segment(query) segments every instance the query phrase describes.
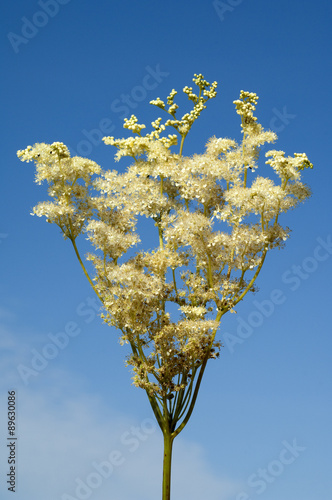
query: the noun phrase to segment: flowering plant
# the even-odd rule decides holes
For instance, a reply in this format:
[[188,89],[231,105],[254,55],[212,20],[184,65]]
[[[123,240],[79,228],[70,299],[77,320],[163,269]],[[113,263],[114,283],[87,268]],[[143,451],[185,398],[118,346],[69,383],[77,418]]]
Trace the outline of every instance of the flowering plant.
[[[20,160],[36,162],[36,183],[48,182],[48,194],[54,200],[39,203],[32,212],[59,226],[65,238],[70,241],[87,278],[103,306],[102,318],[121,332],[120,342],[131,347],[126,363],[132,367],[134,384],[145,390],[153,411],[164,437],[164,453],[162,499],[170,500],[171,457],[173,441],[190,419],[208,360],[218,357],[221,345],[216,336],[221,319],[228,311],[232,312],[248,292],[255,290],[255,283],[269,250],[282,246],[289,235],[289,229],[280,225],[279,216],[309,197],[310,189],[301,182],[301,170],[312,166],[304,152],[287,158],[283,151],[271,150],[266,153],[267,161],[276,174],[274,179],[256,175],[260,148],[263,144],[275,142],[275,132],[264,130],[253,114],[259,97],[254,93],[241,91],[239,100],[233,101],[241,118],[242,140],[239,145],[233,139],[212,137],[207,143],[205,153],[186,157],[182,155],[185,138],[209,100],[216,96],[217,82],[209,84],[200,73],[192,79],[198,88],[197,95],[190,86],[182,89],[192,103],[192,111],[177,119],[176,90],[171,90],[166,103],[159,98],[150,102],[170,116],[163,124],[160,117],[152,123],[152,131],[143,136],[144,125],[133,115],[124,121],[124,127],[133,133],[127,138],[104,137],[104,142],[117,148],[116,161],[127,155],[134,160],[123,174],[115,170],[103,171],[94,161],[71,155],[68,149],[61,141],[50,144],[39,143],[17,152]],[[133,252],[132,248],[142,244],[137,227],[139,216],[146,218],[158,235],[159,246],[153,250]],[[96,270],[93,278],[81,258],[76,241],[84,233],[96,251],[86,256]],[[163,134],[168,126],[176,130],[174,134]],[[180,139],[179,153],[171,151]]]

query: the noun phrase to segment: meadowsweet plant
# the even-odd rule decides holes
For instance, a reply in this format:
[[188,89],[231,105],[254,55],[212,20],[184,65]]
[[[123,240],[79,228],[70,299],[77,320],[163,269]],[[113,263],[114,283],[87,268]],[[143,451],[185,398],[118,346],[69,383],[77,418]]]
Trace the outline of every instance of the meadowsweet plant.
[[[269,250],[283,246],[289,235],[289,229],[280,224],[280,216],[310,196],[310,189],[301,182],[301,171],[312,166],[304,152],[286,157],[284,152],[272,149],[266,153],[266,163],[274,172],[265,166],[258,168],[259,151],[262,145],[276,141],[276,133],[263,129],[253,114],[259,97],[254,93],[242,91],[234,104],[241,119],[242,139],[240,143],[228,138],[209,138],[204,153],[186,157],[182,155],[185,138],[209,101],[216,96],[217,82],[209,84],[200,73],[193,78],[197,91],[190,86],[183,89],[193,107],[179,119],[175,90],[171,91],[165,102],[159,98],[150,102],[162,111],[167,120],[156,118],[149,133],[143,134],[145,127],[134,115],[124,121],[124,126],[131,134],[126,138],[105,137],[104,142],[117,148],[115,160],[130,156],[132,163],[123,173],[113,170],[103,171],[99,165],[88,159],[70,155],[68,148],[61,142],[35,144],[17,153],[21,161],[35,161],[37,184],[47,181],[50,201],[39,203],[33,210],[34,214],[58,226],[66,239],[70,241],[85,275],[101,302],[103,320],[120,331],[120,342],[130,348],[127,363],[133,370],[133,384],[145,391],[164,438],[162,499],[170,500],[171,459],[173,441],[187,424],[193,411],[204,372],[209,360],[218,357],[221,345],[216,336],[222,317],[228,312],[235,312],[235,308],[248,292],[255,291],[255,283]],[[146,250],[137,229],[139,218],[146,218],[145,228],[150,228],[148,246],[155,242],[156,248]],[[91,241],[94,251],[86,256],[87,264],[83,262],[77,243],[79,235]]]

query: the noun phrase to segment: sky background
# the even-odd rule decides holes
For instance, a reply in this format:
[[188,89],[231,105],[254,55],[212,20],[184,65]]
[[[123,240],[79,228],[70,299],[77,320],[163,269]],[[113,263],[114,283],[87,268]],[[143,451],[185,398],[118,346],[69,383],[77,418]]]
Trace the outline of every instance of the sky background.
[[[165,99],[170,90],[192,85],[193,73],[202,73],[208,81],[219,81],[218,94],[194,126],[185,143],[184,154],[202,153],[209,136],[240,138],[239,118],[233,104],[241,89],[257,93],[260,98],[256,112],[259,122],[279,135],[275,148],[290,154],[306,152],[315,169],[304,172],[304,181],[312,187],[313,197],[282,220],[293,230],[285,249],[269,254],[258,282],[259,293],[246,297],[234,314],[225,317],[218,337],[225,342],[220,358],[208,366],[192,419],[174,444],[172,500],[330,500],[332,496],[331,311],[332,247],[331,210],[331,35],[332,7],[330,1],[286,0],[156,1],[19,0],[1,5],[2,108],[3,124],[2,141],[0,251],[1,258],[0,357],[0,495],[2,500],[13,498],[6,485],[8,448],[6,415],[7,390],[17,391],[17,500],[69,500],[87,498],[94,500],[154,500],[161,497],[162,441],[144,392],[131,386],[130,374],[123,361],[127,351],[117,343],[118,333],[101,323],[92,290],[85,279],[68,241],[64,241],[57,228],[29,215],[34,204],[47,198],[46,187],[34,184],[34,166],[19,162],[15,152],[37,142],[63,141],[75,153],[91,158],[105,168],[124,168],[124,164],[114,164],[112,148],[101,143],[103,135],[123,136],[122,117],[135,113],[144,124],[159,116],[159,111],[148,103],[156,97]],[[63,349],[56,348],[51,336],[66,331],[75,334]],[[44,351],[54,358],[36,361]],[[104,465],[113,457],[112,471]],[[103,476],[96,474],[104,462]],[[29,372],[39,362],[39,371]],[[270,305],[278,295],[279,304]]]

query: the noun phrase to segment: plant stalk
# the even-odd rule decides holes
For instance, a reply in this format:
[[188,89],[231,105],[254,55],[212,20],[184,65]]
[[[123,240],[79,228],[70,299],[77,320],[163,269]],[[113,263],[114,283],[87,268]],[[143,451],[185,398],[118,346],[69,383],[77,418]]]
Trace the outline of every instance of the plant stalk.
[[171,433],[168,429],[164,431],[164,446],[163,469],[163,475],[162,496],[162,500],[170,500],[171,478],[171,464],[172,454],[173,438]]

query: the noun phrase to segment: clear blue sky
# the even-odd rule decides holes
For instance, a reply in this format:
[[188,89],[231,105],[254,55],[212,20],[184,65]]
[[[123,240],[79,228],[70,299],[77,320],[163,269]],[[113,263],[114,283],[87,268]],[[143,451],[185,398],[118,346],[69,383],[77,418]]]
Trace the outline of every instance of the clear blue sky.
[[[145,124],[159,116],[148,101],[190,84],[193,73],[203,73],[207,80],[219,82],[218,94],[188,136],[184,154],[200,153],[211,135],[240,139],[239,119],[232,103],[242,89],[258,93],[260,98],[256,114],[265,128],[272,128],[280,135],[276,147],[287,153],[306,152],[315,169],[305,172],[305,181],[312,186],[313,198],[283,219],[293,230],[285,249],[270,254],[258,283],[260,292],[247,298],[221,325],[220,336],[225,345],[219,360],[210,362],[193,417],[174,445],[173,500],[328,500],[332,498],[331,386],[332,364],[331,315],[332,243],[331,212],[331,5],[330,1],[288,0],[156,1],[18,0],[1,6],[2,102],[2,140],[0,252],[1,258],[0,497],[5,500],[12,497],[5,484],[7,471],[6,394],[11,388],[17,391],[18,459],[16,500],[63,500],[85,498],[96,500],[154,500],[160,497],[162,452],[160,431],[153,426],[152,415],[145,394],[131,385],[130,375],[123,362],[125,351],[117,342],[117,332],[103,325],[96,314],[93,293],[83,275],[68,242],[63,240],[57,228],[29,215],[34,204],[46,198],[46,189],[33,183],[33,165],[20,163],[15,152],[37,142],[62,141],[77,153],[97,161],[104,168],[114,168],[113,151],[99,140],[104,135],[122,136],[122,118],[134,112]],[[34,376],[19,377],[18,366],[31,368],[45,348],[49,358]],[[66,330],[72,334],[68,345],[55,349],[53,336]],[[103,468],[104,478],[97,471],[101,463],[113,459],[113,470]],[[226,333],[237,337],[238,343],[225,342]],[[92,487],[74,491],[82,481]]]

